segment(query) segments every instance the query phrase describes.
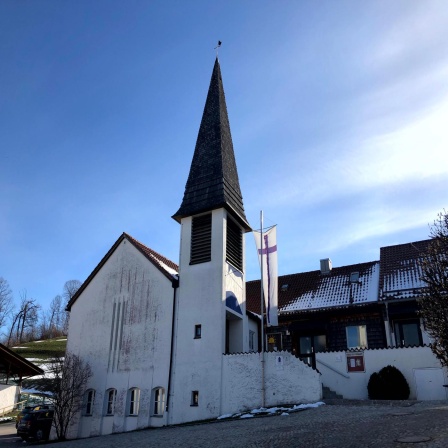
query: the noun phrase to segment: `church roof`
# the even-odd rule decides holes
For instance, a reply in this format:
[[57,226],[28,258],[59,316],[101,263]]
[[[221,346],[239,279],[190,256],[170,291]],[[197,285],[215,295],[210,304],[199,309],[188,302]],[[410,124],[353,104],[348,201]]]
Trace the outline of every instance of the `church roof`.
[[125,238],[128,241],[148,259],[154,266],[174,284],[178,284],[178,272],[179,270],[178,265],[157,252],[151,249],[128,234],[124,232],[118,239],[84,282],[72,298],[67,305],[66,310],[69,311],[74,303],[93,279],[102,267]]
[[194,153],[182,203],[179,209],[172,217],[179,222],[184,217],[223,207],[233,214],[247,231],[251,230],[246,218],[243,203],[239,182],[224,93],[219,61],[216,59],[214,66]]
[[[278,279],[278,309],[280,314],[287,314],[291,313],[368,304],[378,302],[379,274],[379,262],[375,261],[333,268],[329,274],[322,274],[320,270],[281,276]],[[260,314],[260,280],[246,283],[246,306],[250,311]],[[359,273],[358,281],[352,283],[350,280],[353,273]]]

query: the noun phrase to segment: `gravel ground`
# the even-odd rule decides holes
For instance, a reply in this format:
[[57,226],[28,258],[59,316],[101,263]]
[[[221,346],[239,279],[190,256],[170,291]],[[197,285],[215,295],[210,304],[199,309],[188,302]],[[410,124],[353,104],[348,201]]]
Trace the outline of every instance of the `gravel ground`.
[[[256,417],[251,419],[218,421],[210,423],[183,425],[157,429],[149,429],[132,432],[65,442],[57,444],[58,448],[132,448],[144,446],[149,447],[233,447],[269,448],[278,447],[305,447],[309,448],[340,447],[348,448],[367,447],[415,447],[448,448],[448,402],[381,402],[334,400],[317,408],[313,408],[283,416]],[[401,443],[397,440],[408,438],[414,442]],[[430,439],[424,442],[415,442],[423,439]]]

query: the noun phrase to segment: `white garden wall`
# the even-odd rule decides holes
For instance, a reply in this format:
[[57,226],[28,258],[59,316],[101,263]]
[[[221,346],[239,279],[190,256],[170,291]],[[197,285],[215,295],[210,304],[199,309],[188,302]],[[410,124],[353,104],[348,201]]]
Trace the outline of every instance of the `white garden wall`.
[[367,387],[371,374],[388,365],[394,366],[402,372],[410,387],[410,399],[436,399],[443,400],[447,398],[446,388],[442,384],[448,384],[447,373],[433,354],[430,347],[409,347],[405,348],[394,348],[359,351],[364,353],[364,362],[365,372],[348,372],[347,361],[347,352],[343,351],[338,352],[316,353],[317,369],[322,373],[322,384],[348,399],[368,399]]
[[[319,373],[312,369],[289,352],[270,352],[265,354],[265,394],[267,407],[285,404],[295,404],[315,402],[321,400],[321,385]],[[221,415],[260,407],[262,402],[261,380],[262,376],[261,361],[261,353],[252,353],[248,354],[223,355],[222,404]]]
[[19,393],[19,387],[15,385],[8,385],[0,384],[0,416],[12,410],[17,402],[17,398]]

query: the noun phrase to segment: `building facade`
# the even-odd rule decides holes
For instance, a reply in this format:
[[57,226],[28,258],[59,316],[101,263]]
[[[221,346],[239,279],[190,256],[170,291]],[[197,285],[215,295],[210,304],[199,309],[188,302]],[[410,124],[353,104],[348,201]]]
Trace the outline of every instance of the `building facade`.
[[232,142],[219,62],[216,58],[188,179],[181,205],[173,217],[181,226],[180,258],[179,266],[125,233],[119,238],[69,303],[70,319],[67,350],[79,356],[91,365],[93,374],[86,391],[83,409],[70,431],[69,437],[84,437],[208,419],[262,405],[294,404],[319,401],[322,392],[319,373],[288,352],[263,355],[258,352],[258,318],[246,310],[245,251],[245,233],[251,230],[245,215]]

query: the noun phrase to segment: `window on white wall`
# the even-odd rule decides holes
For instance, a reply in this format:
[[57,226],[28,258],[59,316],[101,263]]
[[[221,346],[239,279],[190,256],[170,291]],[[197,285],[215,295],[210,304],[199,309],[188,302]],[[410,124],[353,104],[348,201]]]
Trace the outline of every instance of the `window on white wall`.
[[105,415],[114,415],[115,405],[117,392],[116,389],[109,389],[106,391],[105,402]]
[[347,346],[350,350],[350,348],[368,348],[367,340],[366,325],[359,325],[357,326],[347,326],[346,328]]
[[137,388],[130,388],[128,392],[128,415],[133,416],[139,415],[138,414],[139,410],[140,390]]
[[192,391],[191,396],[191,406],[198,406],[199,402],[199,391]]
[[153,389],[152,398],[152,415],[155,416],[161,416],[164,414],[165,404],[165,392],[164,388],[160,387],[158,387]]
[[254,351],[255,349],[255,332],[251,330],[249,330],[249,350]]
[[90,389],[86,391],[84,398],[84,415],[89,416],[91,416],[93,412],[93,408],[95,397],[95,391],[94,389]]

